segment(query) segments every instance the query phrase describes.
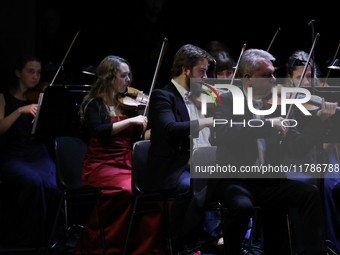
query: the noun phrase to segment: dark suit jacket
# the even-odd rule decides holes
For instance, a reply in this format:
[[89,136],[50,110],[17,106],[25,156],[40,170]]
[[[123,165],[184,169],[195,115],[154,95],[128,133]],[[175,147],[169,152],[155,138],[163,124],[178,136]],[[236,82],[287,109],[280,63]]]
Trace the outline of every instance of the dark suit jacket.
[[[231,93],[221,95],[221,99],[223,107],[219,105],[216,109],[214,119],[225,119],[229,121],[227,124],[215,126],[217,146],[216,163],[221,166],[230,164],[237,167],[238,170],[240,166],[250,166],[254,165],[258,156],[258,151],[257,138],[264,138],[266,143],[265,164],[279,165],[281,162],[285,153],[289,153],[296,158],[301,158],[308,154],[312,146],[326,134],[332,124],[327,121],[323,121],[317,117],[313,117],[312,119],[301,133],[295,128],[290,128],[280,147],[279,142],[277,129],[272,128],[270,121],[264,121],[263,127],[248,127],[247,120],[254,119],[252,114],[249,110],[245,99],[245,115],[233,115],[233,98]],[[205,205],[210,202],[213,196],[214,190],[220,179],[199,179],[196,181],[205,182],[206,186],[199,184],[203,188],[195,194],[189,206],[182,232],[184,236],[202,221],[204,214]],[[254,178],[241,180],[251,185],[272,185],[274,180],[271,178],[265,179]],[[246,126],[240,125],[229,126],[231,118],[235,122],[241,122],[245,119]],[[228,177],[242,178],[245,177],[239,174],[234,176],[229,175]],[[272,178],[285,178],[276,174]],[[250,125],[256,125],[256,121],[252,121]]]
[[[215,113],[215,118],[221,118],[229,120],[228,124],[216,126],[217,142],[218,140],[216,160],[218,164],[225,165],[230,164],[236,166],[238,170],[242,166],[253,166],[258,156],[258,151],[257,138],[264,138],[266,143],[265,164],[277,165],[282,163],[284,153],[288,153],[295,158],[300,159],[308,154],[312,146],[316,144],[327,132],[331,124],[327,121],[323,121],[316,116],[312,118],[308,124],[301,133],[298,131],[299,125],[290,128],[285,138],[284,136],[282,145],[279,145],[278,129],[272,128],[270,121],[263,120],[264,124],[262,127],[252,127],[248,126],[247,121],[254,118],[247,105],[247,101],[245,99],[245,115],[233,115],[233,98],[231,93],[221,96],[223,107],[218,107]],[[231,127],[230,122],[231,118],[235,122],[241,122],[245,119],[246,125],[234,125]],[[256,121],[252,121],[250,125],[256,125]],[[278,178],[283,177],[275,174]],[[239,179],[243,176],[237,176]]]
[[161,89],[157,89],[152,92],[150,99],[150,106],[148,118],[148,124],[151,129],[151,145],[148,154],[146,175],[150,182],[145,184],[145,188],[150,191],[171,189],[175,187],[179,177],[186,167],[187,169],[190,156],[190,135],[193,137],[198,137],[199,129],[198,120],[191,121],[185,104],[182,97],[174,85],[170,82],[168,85]]

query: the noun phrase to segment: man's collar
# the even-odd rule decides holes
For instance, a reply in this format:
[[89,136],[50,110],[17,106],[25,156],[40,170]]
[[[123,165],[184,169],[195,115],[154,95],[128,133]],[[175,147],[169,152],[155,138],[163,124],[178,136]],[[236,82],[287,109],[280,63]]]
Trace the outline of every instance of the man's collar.
[[184,100],[187,94],[187,90],[179,84],[173,79],[171,81],[174,85],[182,97],[183,99]]
[[[258,109],[262,109],[263,105],[263,100],[261,99],[256,99],[252,98],[253,102],[253,104],[254,108],[260,110]],[[248,95],[243,86],[242,88],[246,98],[247,101],[248,99]]]

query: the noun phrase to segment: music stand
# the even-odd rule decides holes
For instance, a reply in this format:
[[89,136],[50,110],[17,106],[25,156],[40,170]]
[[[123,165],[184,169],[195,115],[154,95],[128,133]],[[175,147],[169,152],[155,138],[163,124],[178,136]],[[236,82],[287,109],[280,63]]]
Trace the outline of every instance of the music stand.
[[42,140],[44,141],[49,140],[53,141],[56,137],[71,134],[73,125],[72,120],[72,114],[77,106],[72,102],[72,97],[69,91],[63,86],[55,86],[53,85],[46,88],[43,95],[42,94],[39,98],[37,113],[35,118],[33,127],[32,132],[34,139]]

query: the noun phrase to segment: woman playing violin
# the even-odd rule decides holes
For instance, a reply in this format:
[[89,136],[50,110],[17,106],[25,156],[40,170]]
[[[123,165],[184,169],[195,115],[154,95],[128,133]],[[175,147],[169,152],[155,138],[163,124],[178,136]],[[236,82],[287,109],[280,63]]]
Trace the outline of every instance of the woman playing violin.
[[[11,207],[10,219],[5,220],[11,224],[7,228],[1,228],[3,235],[1,241],[5,244],[10,244],[20,246],[39,246],[44,244],[50,236],[55,214],[58,204],[60,193],[56,185],[55,166],[44,144],[31,138],[31,133],[33,125],[32,122],[35,116],[37,108],[37,104],[31,104],[26,97],[27,90],[37,85],[40,79],[41,69],[41,63],[35,56],[27,55],[23,55],[18,58],[15,67],[15,74],[18,81],[6,91],[0,94],[0,134],[4,134],[4,150],[1,154],[0,167],[0,174],[10,185],[15,187],[16,195],[12,199],[17,201],[15,207]],[[9,193],[13,194],[12,189]]]
[[211,41],[206,45],[205,50],[215,59],[215,63],[210,63],[213,68],[209,68],[207,72],[207,76],[210,78],[231,79],[233,75],[234,69],[233,71],[233,66],[235,62],[229,53],[228,47],[221,42],[217,41]]
[[[86,131],[90,138],[89,147],[83,164],[82,175],[84,185],[90,185],[99,189],[103,194],[98,201],[102,217],[102,223],[105,234],[105,242],[108,254],[122,254],[132,211],[134,198],[131,188],[131,181],[132,145],[134,141],[139,140],[142,133],[146,129],[147,118],[143,116],[137,116],[137,111],[124,111],[118,103],[117,94],[123,92],[131,82],[131,75],[129,63],[123,58],[116,56],[106,56],[99,65],[97,71],[97,79],[88,94],[84,99],[81,109],[81,113]],[[157,228],[161,215],[157,212],[143,215],[133,231],[138,241],[128,247],[132,254],[160,254],[158,249],[161,244],[159,232]],[[89,217],[74,253],[79,254],[102,254],[102,246],[96,208]]]
[[[340,223],[340,215],[335,206],[332,196],[332,191],[334,187],[340,180],[340,174],[333,172],[326,172],[324,180],[324,192],[326,228],[326,238],[334,243],[335,247],[340,251],[340,228],[339,221]],[[289,164],[294,163],[297,165],[325,164],[330,165],[328,164],[334,165],[339,164],[337,158],[335,148],[336,143],[324,143],[317,146],[311,151],[307,157],[299,161],[295,160],[290,157],[286,156],[285,161]],[[308,59],[308,54],[303,51],[296,51],[289,59],[287,66],[287,74],[288,80],[286,86],[290,86],[294,87],[298,85],[300,79],[307,59]],[[319,84],[319,78],[320,72],[317,65],[312,62],[309,65],[303,80],[301,86],[311,86],[313,81],[312,77],[314,72],[314,78],[316,79],[315,84]],[[311,172],[307,175],[301,174],[298,176],[290,174],[288,178],[301,180],[302,181],[315,183],[315,179],[311,179]],[[298,129],[303,130],[304,123],[308,123],[310,119],[296,111],[295,116],[299,123]],[[314,65],[316,68],[312,73]],[[317,154],[317,157],[313,156]]]
[[[290,57],[288,62],[287,65],[287,76],[288,78],[286,86],[293,87],[299,86],[298,85],[299,81],[301,77],[305,64],[308,58],[308,53],[307,53],[303,51],[295,51]],[[313,60],[310,60],[310,62],[307,68],[304,79],[303,80],[301,86],[303,87],[307,86],[311,86],[312,78],[312,67],[316,66],[315,67],[314,74],[315,84],[318,84],[319,79],[317,77],[321,74],[317,65],[313,63]]]
[[233,75],[233,69],[234,61],[230,55],[227,52],[223,51],[215,51],[210,53],[212,57],[216,60],[216,74],[210,67],[207,74],[208,76],[209,77],[223,79],[231,79]]

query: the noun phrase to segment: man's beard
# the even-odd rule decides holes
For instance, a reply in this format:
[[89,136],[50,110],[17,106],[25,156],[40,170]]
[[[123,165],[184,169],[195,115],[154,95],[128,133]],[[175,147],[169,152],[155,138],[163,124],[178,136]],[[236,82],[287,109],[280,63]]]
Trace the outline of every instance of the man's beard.
[[[190,89],[191,95],[196,96],[194,97],[199,97],[201,95],[202,91],[200,88],[199,84],[197,83],[193,84],[192,83],[190,87],[190,79],[193,78],[190,73],[190,75],[188,76],[186,76],[185,80],[186,86]],[[199,80],[197,79],[196,79],[194,80]]]

